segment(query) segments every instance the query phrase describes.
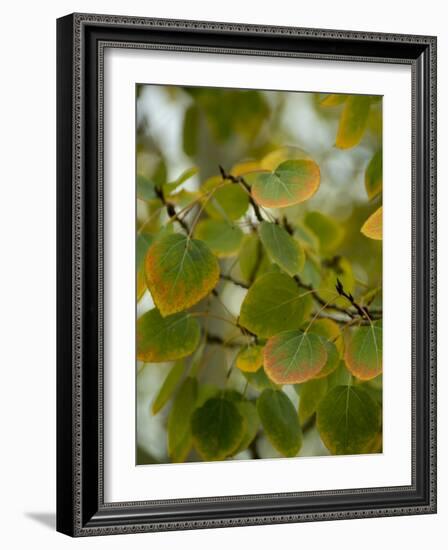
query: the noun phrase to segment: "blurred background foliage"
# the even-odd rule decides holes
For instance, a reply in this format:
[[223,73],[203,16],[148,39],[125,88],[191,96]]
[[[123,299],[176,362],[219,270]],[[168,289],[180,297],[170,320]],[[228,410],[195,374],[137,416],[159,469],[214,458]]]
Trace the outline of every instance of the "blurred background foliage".
[[[234,184],[216,191],[217,203],[209,200],[205,206],[199,197],[222,183],[221,167],[236,178],[262,166],[274,170],[280,162],[290,158],[312,158],[320,170],[320,188],[309,200],[280,209],[262,209],[262,216],[266,221],[280,220],[304,250],[304,262],[300,274],[301,282],[318,290],[322,301],[331,300],[338,279],[358,304],[380,311],[382,306],[382,250],[380,237],[367,238],[369,229],[362,231],[365,223],[381,206],[382,164],[382,103],[380,97],[326,94],[147,85],[138,85],[136,95],[137,109],[136,159],[137,185],[137,318],[141,317],[155,306],[145,280],[145,257],[150,246],[162,231],[183,230],[176,224],[167,224],[171,213],[165,202],[176,212],[187,210],[185,221],[187,228],[195,226],[195,238],[203,238],[219,259],[220,273],[249,284],[258,242],[253,229],[257,221],[244,190]],[[199,318],[203,333],[212,334],[216,341],[202,338],[191,354],[177,361],[157,362],[137,361],[137,464],[231,458],[241,459],[289,456],[316,456],[334,453],[381,452],[381,420],[375,434],[363,448],[325,444],[324,406],[320,429],[316,424],[316,408],[331,388],[347,383],[357,391],[368,393],[377,405],[381,419],[382,384],[381,375],[362,381],[349,372],[344,362],[343,338],[335,342],[339,352],[337,366],[329,376],[294,385],[274,384],[262,367],[252,373],[234,367],[238,348],[221,344],[235,333],[235,328],[225,320],[238,318],[247,288],[222,279],[216,288],[217,296],[211,293],[194,309],[211,312],[209,318]],[[216,450],[200,448],[213,428],[198,422],[196,446],[191,437],[191,415],[199,407],[209,402],[208,418],[213,418],[213,402],[206,401],[225,387],[229,401],[241,402],[238,410],[245,418],[245,434],[238,447],[220,456]],[[289,417],[291,409],[298,420],[301,442],[292,434],[289,446],[287,425],[279,429],[283,443],[276,442],[275,418]],[[214,229],[210,221],[220,219],[220,206],[224,206],[226,221],[243,233],[243,240],[223,235],[219,225]],[[273,270],[273,259],[264,253],[256,276]],[[277,392],[287,398],[287,403],[278,402],[273,410],[269,392]],[[340,296],[333,301],[341,307],[353,308],[346,298]],[[336,326],[341,327],[344,316],[338,318],[336,310]],[[195,201],[204,206],[187,209]]]

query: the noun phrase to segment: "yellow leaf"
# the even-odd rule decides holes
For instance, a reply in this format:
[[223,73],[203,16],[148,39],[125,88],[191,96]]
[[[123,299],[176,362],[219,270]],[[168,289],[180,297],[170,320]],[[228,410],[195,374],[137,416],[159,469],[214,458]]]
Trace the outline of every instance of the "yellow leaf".
[[382,240],[382,207],[380,207],[368,218],[361,228],[361,232],[367,237],[371,239]]

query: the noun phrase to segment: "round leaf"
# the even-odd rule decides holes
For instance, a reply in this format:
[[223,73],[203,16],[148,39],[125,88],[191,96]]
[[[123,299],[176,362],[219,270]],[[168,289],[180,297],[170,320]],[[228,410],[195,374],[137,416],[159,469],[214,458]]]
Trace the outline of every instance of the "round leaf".
[[317,427],[322,441],[331,453],[340,455],[359,454],[368,452],[380,430],[380,418],[378,406],[365,390],[359,387],[347,386],[336,386],[326,395],[319,405],[317,413]]
[[204,242],[217,257],[226,257],[231,256],[237,253],[243,238],[243,234],[240,228],[223,220],[207,219],[199,222],[196,227],[195,232],[195,236]]
[[298,418],[297,412],[289,398],[281,390],[265,389],[257,400],[257,411],[266,434],[271,443],[277,451],[287,457],[291,457],[296,456],[300,449],[302,444],[302,434]]
[[372,199],[378,195],[382,190],[382,150],[378,150],[375,154],[369,163],[365,175],[365,186],[368,197]]
[[382,240],[382,207],[380,207],[369,217],[361,228],[361,232],[367,237],[371,239],[378,240]]
[[147,285],[158,308],[163,316],[178,312],[193,306],[208,294],[218,282],[219,276],[219,265],[217,260],[203,242],[189,238],[181,234],[174,233],[163,237],[156,241],[149,249],[145,259],[145,272]]
[[336,147],[343,149],[351,148],[359,144],[364,134],[367,124],[371,100],[370,96],[356,95],[352,95],[348,97],[341,115],[336,141]]
[[380,324],[373,323],[373,324],[355,329],[349,337],[346,346],[344,358],[348,369],[353,375],[362,380],[369,380],[379,375],[382,371],[382,328]]
[[320,181],[320,171],[318,166],[313,160],[307,159],[299,160],[288,160],[282,163],[272,172],[254,172],[247,177],[248,183],[252,185],[252,195],[256,202],[261,205],[272,208],[278,208],[290,206],[301,203],[313,196],[319,187]]
[[292,276],[300,273],[303,268],[305,260],[305,255],[298,241],[293,238],[284,228],[274,223],[262,222],[259,227],[259,233],[261,241],[265,249],[271,260],[275,262],[287,273]]
[[258,278],[249,290],[242,304],[239,321],[242,326],[261,337],[268,337],[286,330],[300,327],[305,317],[309,312],[312,305],[310,296],[300,289],[292,278],[282,273],[268,273]]
[[239,446],[243,438],[245,430],[245,423],[235,403],[224,397],[213,397],[205,402],[204,405],[195,411],[192,418],[192,432],[195,447],[204,460],[221,460],[235,453]]
[[314,334],[307,333],[297,330],[291,330],[275,335],[268,340],[264,349],[264,366],[266,373],[271,380],[278,384],[298,384],[315,377],[323,368],[328,358],[328,354],[320,337]]
[[185,313],[180,313],[165,317],[162,317],[157,309],[152,309],[140,317],[137,321],[137,359],[146,362],[163,362],[175,360],[189,355],[194,352],[198,345],[200,340],[200,326],[197,319]]
[[209,216],[215,218],[231,220],[236,220],[242,217],[247,211],[249,204],[249,198],[248,194],[239,184],[231,183],[223,183],[221,176],[215,176],[207,180],[203,185],[201,189],[206,193],[204,197],[204,207]]
[[238,354],[236,360],[236,367],[244,372],[255,372],[259,370],[263,364],[263,348],[258,345],[253,345],[242,349]]

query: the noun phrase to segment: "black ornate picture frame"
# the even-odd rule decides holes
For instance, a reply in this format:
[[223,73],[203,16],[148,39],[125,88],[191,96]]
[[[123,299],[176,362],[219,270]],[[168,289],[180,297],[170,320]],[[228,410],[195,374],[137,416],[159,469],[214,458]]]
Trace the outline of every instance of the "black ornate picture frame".
[[[57,232],[58,349],[57,354],[57,530],[71,536],[82,536],[342,519],[436,513],[436,37],[218,23],[85,14],[72,14],[57,21]],[[412,169],[412,484],[408,486],[238,496],[154,501],[149,493],[146,501],[110,503],[104,501],[103,456],[103,130],[103,51],[108,46],[211,53],[406,64],[412,71]]]

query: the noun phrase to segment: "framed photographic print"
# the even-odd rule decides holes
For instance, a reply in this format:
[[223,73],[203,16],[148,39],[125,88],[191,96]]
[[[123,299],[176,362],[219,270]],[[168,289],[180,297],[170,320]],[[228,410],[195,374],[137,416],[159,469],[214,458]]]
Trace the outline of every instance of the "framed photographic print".
[[431,37],[79,14],[58,19],[58,202],[58,454],[57,529],[76,536],[431,513],[436,512],[436,260],[436,39]]

